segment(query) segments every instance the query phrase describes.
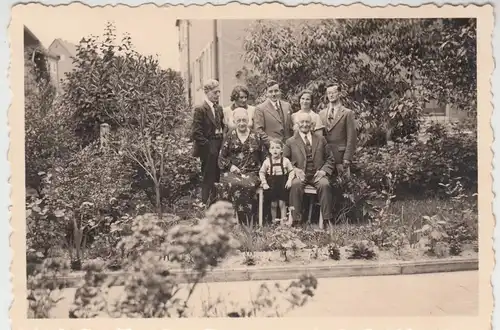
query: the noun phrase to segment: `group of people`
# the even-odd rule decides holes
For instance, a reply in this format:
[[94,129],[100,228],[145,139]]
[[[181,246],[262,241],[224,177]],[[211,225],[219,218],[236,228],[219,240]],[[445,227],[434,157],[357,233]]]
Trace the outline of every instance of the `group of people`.
[[315,104],[312,91],[304,89],[299,96],[300,110],[292,114],[291,104],[281,99],[281,91],[278,81],[268,80],[266,88],[266,100],[255,107],[248,105],[249,91],[245,86],[236,86],[231,94],[231,105],[223,108],[219,105],[220,93],[219,83],[215,80],[208,80],[203,87],[205,101],[194,109],[192,136],[194,144],[194,156],[200,158],[202,175],[202,201],[207,206],[219,199],[231,201],[240,217],[248,218],[255,214],[256,191],[260,186],[264,191],[266,205],[270,206],[271,219],[290,225],[302,223],[302,205],[305,187],[309,185],[316,188],[322,214],[326,223],[334,222],[333,200],[335,196],[333,183],[338,176],[344,176],[352,160],[356,145],[356,125],[353,111],[343,106],[341,100],[341,86],[337,84],[326,85],[326,94],[329,104],[317,114],[314,110]]

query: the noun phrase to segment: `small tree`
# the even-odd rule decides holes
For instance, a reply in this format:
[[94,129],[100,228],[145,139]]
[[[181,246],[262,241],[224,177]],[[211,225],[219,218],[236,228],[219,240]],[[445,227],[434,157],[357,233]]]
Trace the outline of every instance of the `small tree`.
[[179,73],[169,69],[162,69],[156,59],[150,56],[144,56],[134,51],[130,37],[126,36],[118,43],[113,24],[108,24],[102,38],[92,36],[81,40],[75,60],[75,69],[68,77],[65,87],[66,102],[74,108],[75,129],[84,146],[98,138],[98,126],[103,123],[109,123],[111,145],[134,164],[138,175],[134,176],[140,181],[145,180],[144,190],[149,191],[149,186],[153,186],[154,204],[160,217],[162,213],[162,198],[167,194],[173,199],[181,197],[176,194],[189,184],[190,178],[197,171],[195,159],[190,157],[188,141],[184,136],[185,118],[187,114],[184,93],[183,81]]

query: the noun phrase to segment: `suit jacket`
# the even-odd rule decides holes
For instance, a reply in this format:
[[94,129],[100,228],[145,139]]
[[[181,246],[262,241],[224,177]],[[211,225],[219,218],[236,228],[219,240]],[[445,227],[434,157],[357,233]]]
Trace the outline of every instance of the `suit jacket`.
[[325,133],[324,135],[327,141],[331,145],[335,145],[340,152],[344,152],[343,159],[336,159],[337,163],[340,163],[345,160],[351,161],[356,148],[357,138],[356,123],[353,111],[343,106],[341,106],[338,114],[334,120],[333,126],[329,131],[328,126],[328,108],[320,111],[319,115],[325,127],[324,129]]
[[[331,150],[328,145],[326,139],[318,134],[312,134],[312,145],[311,143],[313,160],[316,170],[324,170],[330,177],[335,169],[335,160]],[[287,139],[283,152],[283,156],[289,159],[294,167],[304,170],[306,169],[306,162],[307,162],[305,145],[303,139],[297,131],[291,138]]]
[[291,116],[291,105],[287,102],[281,100],[279,101],[284,115],[284,121],[283,123],[280,115],[270,100],[266,99],[264,102],[256,106],[254,116],[254,130],[260,134],[266,146],[269,146],[269,138],[278,138],[284,141],[293,135],[293,126]]
[[220,152],[217,150],[210,150],[211,146],[209,140],[215,137],[216,127],[216,120],[219,120],[221,129],[224,131],[224,117],[222,108],[219,105],[215,106],[216,118],[214,115],[208,103],[203,101],[203,105],[195,106],[194,111],[192,127],[193,152],[193,156],[198,157],[202,157],[209,152]]

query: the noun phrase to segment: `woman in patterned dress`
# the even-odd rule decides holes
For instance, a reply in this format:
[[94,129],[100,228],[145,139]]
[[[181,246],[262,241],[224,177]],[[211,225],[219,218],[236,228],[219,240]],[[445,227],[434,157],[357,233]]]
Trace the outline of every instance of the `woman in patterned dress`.
[[217,190],[218,198],[232,202],[240,220],[246,219],[248,221],[251,217],[253,208],[256,204],[256,191],[260,183],[258,172],[260,168],[260,161],[263,148],[263,142],[255,132],[249,128],[248,123],[249,119],[247,110],[243,108],[236,108],[233,112],[233,119],[236,127],[229,131],[223,143],[219,158],[219,165],[222,174],[220,181],[217,185]]

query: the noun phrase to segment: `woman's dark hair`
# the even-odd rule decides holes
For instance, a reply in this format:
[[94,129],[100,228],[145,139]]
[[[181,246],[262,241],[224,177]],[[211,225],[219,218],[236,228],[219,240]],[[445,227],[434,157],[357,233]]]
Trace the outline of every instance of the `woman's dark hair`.
[[309,94],[311,98],[311,109],[314,109],[315,103],[315,98],[312,90],[308,89],[304,89],[306,90],[302,90],[298,95],[297,101],[299,102],[299,107],[300,105],[300,100],[304,94]]
[[230,97],[230,101],[233,102],[237,101],[239,99],[241,91],[242,92],[244,92],[247,96],[248,99],[251,96],[247,87],[242,85],[237,85],[232,91]]

